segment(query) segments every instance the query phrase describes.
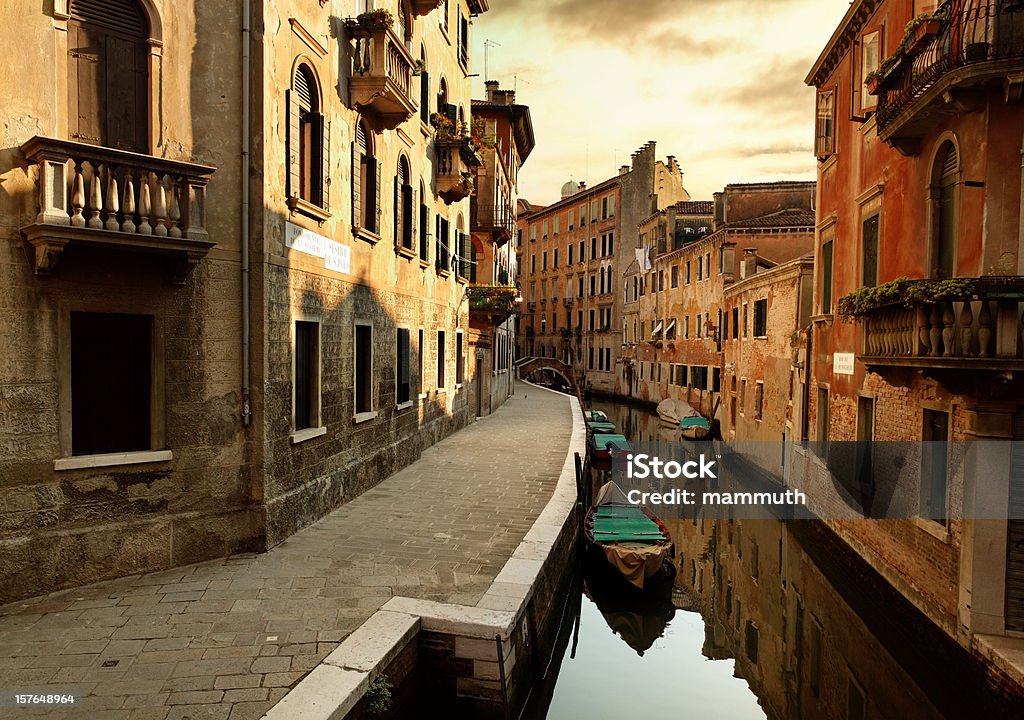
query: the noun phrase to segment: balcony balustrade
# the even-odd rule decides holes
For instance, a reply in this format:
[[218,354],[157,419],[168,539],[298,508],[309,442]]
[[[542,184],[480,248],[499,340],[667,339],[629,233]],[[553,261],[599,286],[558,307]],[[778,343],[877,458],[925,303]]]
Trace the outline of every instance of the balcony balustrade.
[[205,256],[214,245],[205,228],[205,190],[214,168],[70,141],[36,136],[20,147],[28,162],[36,166],[35,178],[39,212],[34,222],[21,229],[34,249],[34,271],[41,276],[55,270],[64,247],[71,244],[145,251],[175,256],[174,281],[181,283],[195,264]]
[[1002,81],[1008,101],[1020,101],[1024,68],[1024,0],[946,0],[934,14],[938,21],[938,33],[930,37],[918,38],[906,48],[901,48],[889,62],[891,66],[879,80],[876,119],[880,138],[909,154],[917,153],[920,136],[936,119],[969,109],[975,104],[970,89],[992,81]]
[[[930,302],[918,301],[903,302],[863,312],[863,328],[861,360],[867,365],[983,369],[1024,369],[1024,278],[986,278],[955,280],[965,286],[967,293]],[[906,281],[901,293],[913,298],[913,286],[936,281]]]
[[489,232],[498,248],[504,246],[515,235],[515,218],[514,209],[508,204],[482,205],[479,197],[472,207],[471,216],[472,227],[475,232]]
[[413,16],[423,16],[442,6],[445,0],[411,0],[411,8]]
[[448,204],[460,201],[472,195],[474,191],[476,169],[483,163],[469,137],[455,134],[445,134],[439,133],[435,139],[436,192]]
[[351,19],[346,22],[346,28],[355,42],[352,71],[349,81],[351,103],[367,116],[378,130],[393,130],[417,113],[418,105],[414,96],[413,79],[414,61],[404,43],[387,24],[362,24],[357,20]]

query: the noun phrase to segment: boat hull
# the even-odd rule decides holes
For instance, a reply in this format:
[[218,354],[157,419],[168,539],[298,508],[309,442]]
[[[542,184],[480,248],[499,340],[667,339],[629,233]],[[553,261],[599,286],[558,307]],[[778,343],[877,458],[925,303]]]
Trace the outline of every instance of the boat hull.
[[674,556],[674,546],[669,531],[663,522],[644,508],[643,513],[657,525],[666,540],[655,544],[604,542],[596,540],[593,533],[593,522],[596,506],[589,511],[586,520],[585,534],[589,549],[599,556],[628,582],[633,586],[641,590],[653,579],[660,579],[670,576],[674,571],[672,560]]

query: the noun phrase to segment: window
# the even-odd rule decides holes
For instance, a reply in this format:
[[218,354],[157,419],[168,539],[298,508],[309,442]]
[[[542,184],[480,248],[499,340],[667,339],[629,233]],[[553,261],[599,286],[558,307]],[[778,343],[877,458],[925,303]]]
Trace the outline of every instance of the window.
[[750,329],[749,320],[749,303],[743,303],[742,307],[743,311],[742,326],[742,333],[744,338],[747,337]]
[[374,234],[379,234],[380,180],[380,163],[375,158],[372,137],[364,123],[360,122],[357,126],[355,140],[352,145],[352,197],[353,227]]
[[589,330],[594,332],[595,328],[595,312],[592,308],[589,312]]
[[685,282],[688,286],[691,282],[691,261],[687,259],[685,266]]
[[678,287],[678,266],[673,265],[670,270],[670,284],[673,289]]
[[547,238],[549,234],[549,220],[544,220],[542,224],[542,237]]
[[542,272],[547,270],[548,266],[548,253],[545,251],[542,256]]
[[579,251],[578,256],[579,262],[583,263],[586,260],[585,255],[585,241],[580,239],[579,246]]
[[873,96],[867,90],[866,78],[871,74],[878,71],[881,59],[881,31],[877,30],[864,34],[861,39],[860,76],[859,80],[860,96],[860,109],[864,111],[873,110],[877,104]]
[[739,415],[745,415],[746,405],[745,401],[746,395],[747,380],[745,378],[740,381],[739,402]]
[[460,329],[456,333],[456,384],[461,385],[465,382],[464,373],[464,334]]
[[922,517],[945,525],[947,516],[947,491],[949,467],[949,413],[927,409],[923,411],[921,479],[921,494],[920,513]]
[[571,266],[574,263],[573,258],[574,246],[570,243],[567,248],[567,264]]
[[413,217],[414,199],[408,160],[403,155],[399,161],[395,181],[394,202],[395,240],[397,248],[406,250],[411,255],[413,251]]
[[609,232],[607,236],[608,240],[607,250],[609,256],[614,255],[614,233]]
[[729,321],[730,313],[728,309],[726,309],[722,316],[723,324],[721,338],[722,336],[723,340],[728,339],[729,335]]
[[597,252],[597,236],[592,237],[591,241],[590,258],[593,259],[598,257]]
[[450,226],[447,219],[438,214],[436,218],[435,249],[435,267],[438,272],[445,273],[450,270],[450,258],[449,254],[450,232]]
[[658,275],[658,291],[662,293],[665,289],[664,274],[664,270],[659,270]]
[[829,432],[829,391],[827,387],[818,387],[816,423],[816,436],[819,446],[819,457],[826,457],[828,452]]
[[751,662],[756,664],[758,660],[758,630],[756,626],[752,621],[748,620],[745,625],[744,639],[745,653],[747,657]]
[[578,276],[578,297],[583,299],[585,290],[585,282],[583,276]]
[[464,68],[469,68],[469,21],[459,8],[459,15],[458,39],[459,55],[459,60]]
[[149,450],[153,448],[152,404],[154,381],[152,357],[153,318],[147,315],[71,312],[70,319],[71,378],[71,455],[82,455]]
[[875,214],[862,221],[862,286],[869,287],[877,285],[878,281],[879,224],[879,215]]
[[734,340],[738,338],[740,326],[739,319],[739,308],[735,306],[732,310],[732,320],[733,324],[732,331],[732,337]]
[[602,199],[602,210],[601,219],[608,219],[608,198],[606,197]]
[[446,343],[446,335],[445,331],[437,331],[437,389],[441,390],[445,388]]
[[420,119],[425,124],[429,123],[430,119],[430,85],[429,74],[426,68],[427,63],[425,51],[421,49],[421,61],[423,68],[420,74]]
[[822,667],[823,635],[822,627],[816,619],[812,617],[810,624],[809,639],[809,685],[815,697],[819,697],[821,689]]
[[705,366],[693,366],[689,368],[690,376],[690,384],[694,389],[703,390],[708,390],[708,368]]
[[817,97],[817,108],[815,142],[815,154],[820,159],[824,159],[835,152],[834,127],[835,114],[834,101],[834,90],[819,91]]
[[79,142],[149,154],[149,52],[148,41],[151,35],[148,22],[137,0],[110,0],[106,2],[71,2],[67,27],[69,108],[67,113],[69,138]]
[[590,296],[596,296],[596,275],[592,274],[590,276]]
[[753,334],[755,338],[763,338],[767,337],[767,298],[755,300],[754,305]]
[[826,314],[832,312],[832,296],[833,292],[832,288],[833,278],[833,245],[834,231],[830,230],[825,236],[822,244],[820,265],[821,277],[820,285],[821,291],[819,300],[821,313]]
[[957,237],[956,227],[957,221],[957,193],[959,174],[959,164],[957,148],[952,142],[946,140],[937,153],[930,186],[930,200],[932,219],[932,239],[930,252],[931,276],[935,278],[949,278],[953,276],[955,264],[954,260]]
[[684,324],[684,328],[683,337],[686,338],[690,338],[690,316],[685,316],[683,326]]
[[558,248],[553,249],[553,269],[558,269],[559,252]]
[[396,405],[402,405],[411,402],[411,375],[410,331],[406,328],[398,328],[396,342]]
[[372,391],[373,373],[373,336],[372,327],[369,323],[356,322],[355,329],[354,360],[355,368],[355,412],[357,416],[364,413],[369,413],[373,411],[373,395]]
[[329,164],[329,124],[320,110],[319,92],[314,74],[307,64],[301,63],[297,67],[287,101],[289,117],[288,132],[288,151],[289,173],[288,196],[292,201],[290,206],[295,210],[297,199],[318,207],[326,209],[328,205],[328,190],[330,181]]
[[468,246],[471,245],[467,235],[464,231],[464,220],[461,213],[457,216],[456,227],[456,255],[453,259],[453,269],[459,278],[466,279],[470,276],[470,262]]
[[703,257],[697,257],[697,280],[702,282],[703,278]]
[[713,392],[721,392],[721,368],[717,367],[712,367],[712,388],[711,388]]
[[560,229],[560,216],[555,216],[553,220],[553,232],[555,236],[559,235]]
[[764,387],[763,382],[757,381],[754,388],[754,401],[753,418],[760,421],[763,417]]

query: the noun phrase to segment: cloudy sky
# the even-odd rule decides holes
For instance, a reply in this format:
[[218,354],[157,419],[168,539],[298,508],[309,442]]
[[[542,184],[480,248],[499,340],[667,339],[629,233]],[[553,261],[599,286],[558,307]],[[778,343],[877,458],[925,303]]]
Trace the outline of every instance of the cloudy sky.
[[474,28],[474,97],[483,97],[484,40],[499,44],[489,48],[488,75],[506,87],[517,87],[517,101],[530,106],[538,144],[520,175],[520,196],[543,205],[558,199],[559,186],[571,177],[594,184],[609,177],[647,140],[657,140],[659,158],[675,154],[685,174],[684,182],[694,199],[707,199],[727,183],[814,178],[813,139],[813,91],[804,85],[803,79],[850,4],[845,0],[493,0],[491,10],[476,20]]

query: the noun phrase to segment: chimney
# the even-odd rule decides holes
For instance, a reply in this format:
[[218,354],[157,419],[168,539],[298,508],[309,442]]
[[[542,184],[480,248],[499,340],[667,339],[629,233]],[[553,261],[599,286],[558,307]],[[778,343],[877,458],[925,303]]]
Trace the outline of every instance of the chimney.
[[497,102],[495,98],[499,85],[499,81],[493,80],[485,81],[486,97],[487,102],[492,103]]
[[619,175],[624,175],[629,173],[630,171],[630,166],[628,165],[622,165],[619,169]]
[[757,248],[745,248],[741,264],[741,280],[752,276],[757,273]]

